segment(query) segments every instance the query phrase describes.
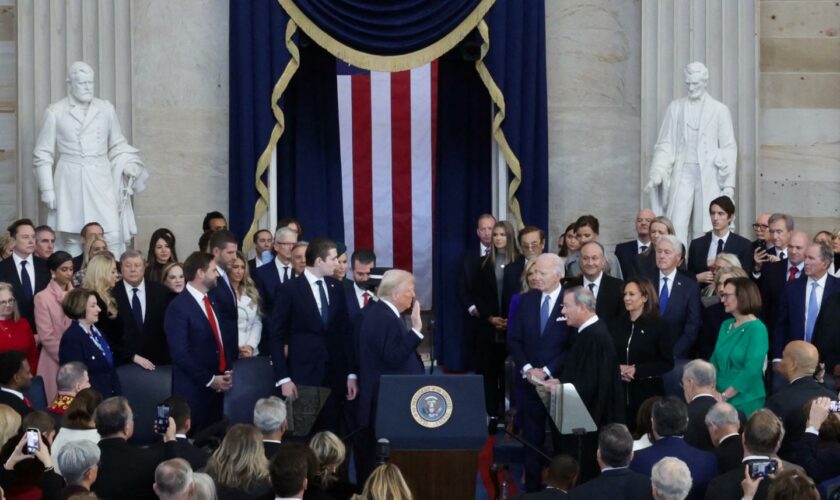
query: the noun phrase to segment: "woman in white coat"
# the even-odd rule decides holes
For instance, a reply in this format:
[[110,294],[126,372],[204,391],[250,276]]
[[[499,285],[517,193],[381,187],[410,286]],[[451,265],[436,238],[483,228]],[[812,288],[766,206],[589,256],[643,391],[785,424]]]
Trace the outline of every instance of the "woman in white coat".
[[250,276],[247,261],[241,252],[237,252],[237,256],[232,264],[229,276],[232,287],[236,293],[238,309],[238,335],[239,357],[250,357],[258,355],[258,346],[260,342],[262,329],[260,297],[256,285]]

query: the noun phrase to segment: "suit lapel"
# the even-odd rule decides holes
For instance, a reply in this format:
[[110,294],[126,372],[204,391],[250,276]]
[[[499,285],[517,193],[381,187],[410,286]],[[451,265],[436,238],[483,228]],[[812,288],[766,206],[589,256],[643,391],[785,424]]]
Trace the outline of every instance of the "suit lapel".
[[306,309],[308,309],[320,325],[321,323],[321,317],[319,308],[314,296],[314,291],[305,275],[304,276],[296,277],[293,282],[298,288],[298,293],[304,302]]

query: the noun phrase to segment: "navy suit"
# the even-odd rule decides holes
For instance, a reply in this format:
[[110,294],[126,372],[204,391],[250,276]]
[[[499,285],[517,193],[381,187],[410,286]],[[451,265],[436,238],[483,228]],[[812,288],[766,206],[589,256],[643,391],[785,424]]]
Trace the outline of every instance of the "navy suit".
[[[228,282],[220,275],[217,280],[216,286],[207,293],[212,302],[214,310],[219,320],[219,326],[222,332],[222,336],[233,335],[237,340],[237,347],[238,345],[238,309],[237,300],[234,292]],[[238,346],[236,352],[238,353]]]
[[44,260],[34,256],[32,257],[34,270],[34,291],[29,300],[25,300],[22,290],[22,285],[13,256],[9,256],[8,258],[0,261],[0,282],[5,282],[11,284],[13,288],[14,297],[17,303],[19,312],[22,317],[26,318],[33,332],[37,334],[36,325],[34,319],[34,296],[48,285],[51,279],[51,275]]
[[689,445],[680,437],[665,437],[658,440],[650,447],[635,452],[634,457],[630,465],[630,469],[650,477],[654,465],[664,457],[675,457],[685,462],[691,472],[692,480],[691,492],[687,498],[692,499],[702,498],[709,482],[718,475],[716,458],[713,453],[700,450]]
[[651,482],[650,478],[626,468],[604,470],[597,477],[574,488],[569,493],[569,498],[575,500],[643,500],[652,498]]
[[124,283],[121,279],[117,283],[112,292],[118,306],[118,318],[121,322],[126,354],[130,357],[137,354],[146,358],[156,365],[167,365],[171,363],[164,327],[164,314],[172,296],[166,287],[156,282],[145,280],[145,315],[142,328],[138,326],[134,318],[131,302],[131,298],[125,288]]
[[[639,263],[637,258],[639,254],[638,247],[638,243],[635,239],[624,243],[617,244],[614,252],[619,262],[622,272],[623,278],[626,280],[636,277],[640,274],[640,270]],[[650,244],[647,245],[649,248]]]
[[91,386],[102,394],[103,398],[109,397],[121,394],[121,385],[114,366],[110,363],[78,321],[73,321],[69,327],[62,336],[59,349],[59,364],[63,365],[72,361],[83,362],[87,368]]
[[[688,256],[688,271],[692,276],[709,270],[707,262],[709,248],[712,243],[712,233],[706,233],[706,234],[692,241],[689,247]],[[730,232],[724,244],[723,252],[733,254],[737,256],[743,269],[749,273],[753,268],[753,247],[751,241],[737,234]]]
[[[262,301],[262,307],[266,314],[270,314],[274,309],[274,304],[278,290],[282,284],[279,271],[277,270],[276,258],[254,270],[252,268],[252,276],[258,289],[259,294]],[[268,341],[270,334],[269,321],[263,321],[263,329],[260,343],[258,347],[260,353],[269,353],[269,345]],[[290,280],[296,276],[290,264]]]
[[[791,341],[805,339],[806,295],[810,293],[807,284],[808,278],[803,272],[801,277],[785,285],[779,307],[778,315],[773,337],[773,359],[781,359],[784,348]],[[820,312],[829,298],[840,292],[840,279],[827,274],[820,308]]]
[[[562,290],[558,296],[543,333],[540,329],[540,311],[542,299],[542,291],[532,290],[522,296],[514,322],[509,327],[507,341],[509,351],[516,365],[518,374],[527,363],[536,368],[547,368],[555,379],[563,373],[565,355],[569,344],[569,334],[566,323],[560,312],[562,308]],[[517,377],[523,393],[523,406],[520,410],[523,416],[523,438],[530,443],[540,447],[544,441],[544,430],[548,414],[533,385],[525,380]],[[526,448],[525,457],[527,491],[535,491],[539,489],[541,479],[542,457]]]
[[[193,429],[199,430],[222,419],[224,395],[207,386],[213,377],[219,374],[219,354],[218,345],[208,319],[203,309],[186,288],[173,299],[166,311],[164,323],[173,364],[173,394],[184,397],[191,407]],[[232,368],[234,360],[238,357],[238,336],[236,331],[231,332],[220,328],[220,332],[228,371]],[[212,304],[217,318],[221,321],[216,304]]]
[[[774,346],[774,328],[777,323],[780,304],[785,286],[788,282],[789,272],[787,258],[778,262],[764,263],[761,269],[761,275],[758,279],[758,285],[761,291],[762,303],[761,320],[768,326],[768,330],[770,334],[770,345]],[[804,265],[803,269],[799,271],[797,277],[804,275]]]

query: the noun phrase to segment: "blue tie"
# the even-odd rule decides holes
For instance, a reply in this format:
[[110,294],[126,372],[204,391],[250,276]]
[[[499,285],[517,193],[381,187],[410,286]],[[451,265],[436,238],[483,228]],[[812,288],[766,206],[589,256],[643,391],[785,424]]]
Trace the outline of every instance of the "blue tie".
[[23,260],[20,265],[21,265],[21,281],[23,294],[27,304],[32,304],[33,294],[32,284],[28,273],[26,269],[27,261]]
[[811,290],[809,299],[809,303],[807,311],[807,316],[805,328],[805,342],[811,342],[813,332],[815,324],[819,311],[819,303],[818,305],[816,290],[819,285],[816,281],[811,284]]
[[320,308],[322,323],[326,326],[328,319],[328,305],[327,296],[324,289],[322,280],[317,280],[316,283],[318,285],[321,305]]
[[132,310],[135,321],[138,327],[138,329],[142,330],[143,324],[143,320],[142,309],[140,300],[138,296],[139,288],[132,288],[133,294],[131,306],[132,306]]
[[664,283],[660,293],[659,301],[659,305],[660,315],[664,314],[665,310],[666,310],[669,298],[668,277],[662,277]]
[[542,303],[540,311],[540,330],[541,336],[544,331],[548,322],[549,317],[551,312],[549,305],[550,300],[550,296],[546,295]]

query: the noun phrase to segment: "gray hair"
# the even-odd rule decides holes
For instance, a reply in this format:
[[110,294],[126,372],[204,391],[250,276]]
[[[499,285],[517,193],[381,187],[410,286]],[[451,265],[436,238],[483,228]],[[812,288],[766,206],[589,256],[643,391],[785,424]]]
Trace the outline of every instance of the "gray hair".
[[559,275],[561,279],[565,276],[565,268],[562,260],[557,254],[551,253],[543,253],[536,258],[538,259],[549,260],[555,269],[555,272]]
[[826,262],[831,262],[833,259],[833,249],[825,243],[820,242],[818,243],[812,243],[809,247],[815,246],[819,247],[820,253],[820,260],[825,263]]
[[695,359],[686,364],[683,370],[682,380],[692,380],[697,385],[703,387],[714,387],[716,384],[716,368],[710,363],[701,359]]
[[788,214],[780,213],[773,213],[770,217],[768,221],[768,226],[780,220],[784,220],[786,227],[787,231],[792,231],[795,229],[795,225],[794,218]]
[[69,485],[79,485],[83,481],[85,473],[90,469],[99,463],[101,453],[97,444],[87,440],[81,440],[77,441],[71,441],[67,443],[60,449],[56,458],[57,464],[61,474]]
[[196,500],[217,500],[216,486],[213,480],[208,474],[201,472],[197,472],[193,474],[193,483],[195,486],[191,499]]
[[596,299],[591,291],[587,288],[581,286],[577,286],[565,291],[564,295],[572,295],[575,304],[583,307],[589,311],[594,313],[596,310]]
[[694,62],[687,64],[684,68],[684,76],[687,78],[693,74],[699,74],[701,79],[704,81],[707,81],[709,77],[709,72],[707,67],[703,63],[699,62]]
[[663,500],[682,500],[686,498],[691,490],[692,482],[692,477],[689,469],[685,462],[675,457],[665,457],[656,463],[653,467],[651,473],[651,483],[658,497]]
[[69,68],[66,82],[69,83],[76,78],[79,73],[86,73],[94,77],[95,73],[91,66],[86,63],[82,61],[76,61],[71,64]]
[[295,243],[292,248],[293,250],[299,248],[304,247],[308,247],[310,242],[301,240]]
[[683,256],[685,255],[685,247],[681,240],[675,235],[666,234],[661,236],[657,242],[657,247],[661,246],[662,242],[667,242],[671,244],[673,248]]
[[290,228],[286,226],[277,229],[274,235],[274,242],[279,242],[282,236],[292,236],[297,241],[298,236],[296,232]]
[[135,249],[128,249],[120,256],[120,262],[128,258],[138,258],[145,262],[144,255],[139,251]]
[[580,250],[582,251],[583,248],[589,245],[597,245],[600,249],[603,257],[604,256],[606,255],[605,248],[599,241],[595,240],[591,240],[581,245]]
[[731,404],[724,402],[719,402],[712,406],[708,411],[705,417],[704,421],[707,426],[714,426],[720,428],[727,426],[740,426],[740,419],[737,411]]
[[255,404],[254,413],[254,425],[264,434],[269,434],[280,430],[287,417],[287,410],[285,402],[281,399],[275,396],[270,396],[272,397],[259,399]]
[[628,429],[624,424],[612,423],[604,426],[601,430],[598,437],[598,448],[600,452],[601,461],[611,467],[625,467],[630,463],[633,451],[633,438]]
[[399,269],[391,269],[384,273],[380,284],[377,290],[378,297],[384,299],[388,299],[407,282],[414,282],[415,280],[413,274],[407,271]]
[[189,463],[185,460],[181,458],[173,458],[160,463],[155,469],[154,478],[154,491],[161,500],[173,499],[181,497],[186,494],[193,483],[193,472]]
[[60,367],[56,376],[57,388],[60,391],[68,392],[73,390],[75,386],[81,382],[87,369],[83,363],[76,361],[66,363]]

